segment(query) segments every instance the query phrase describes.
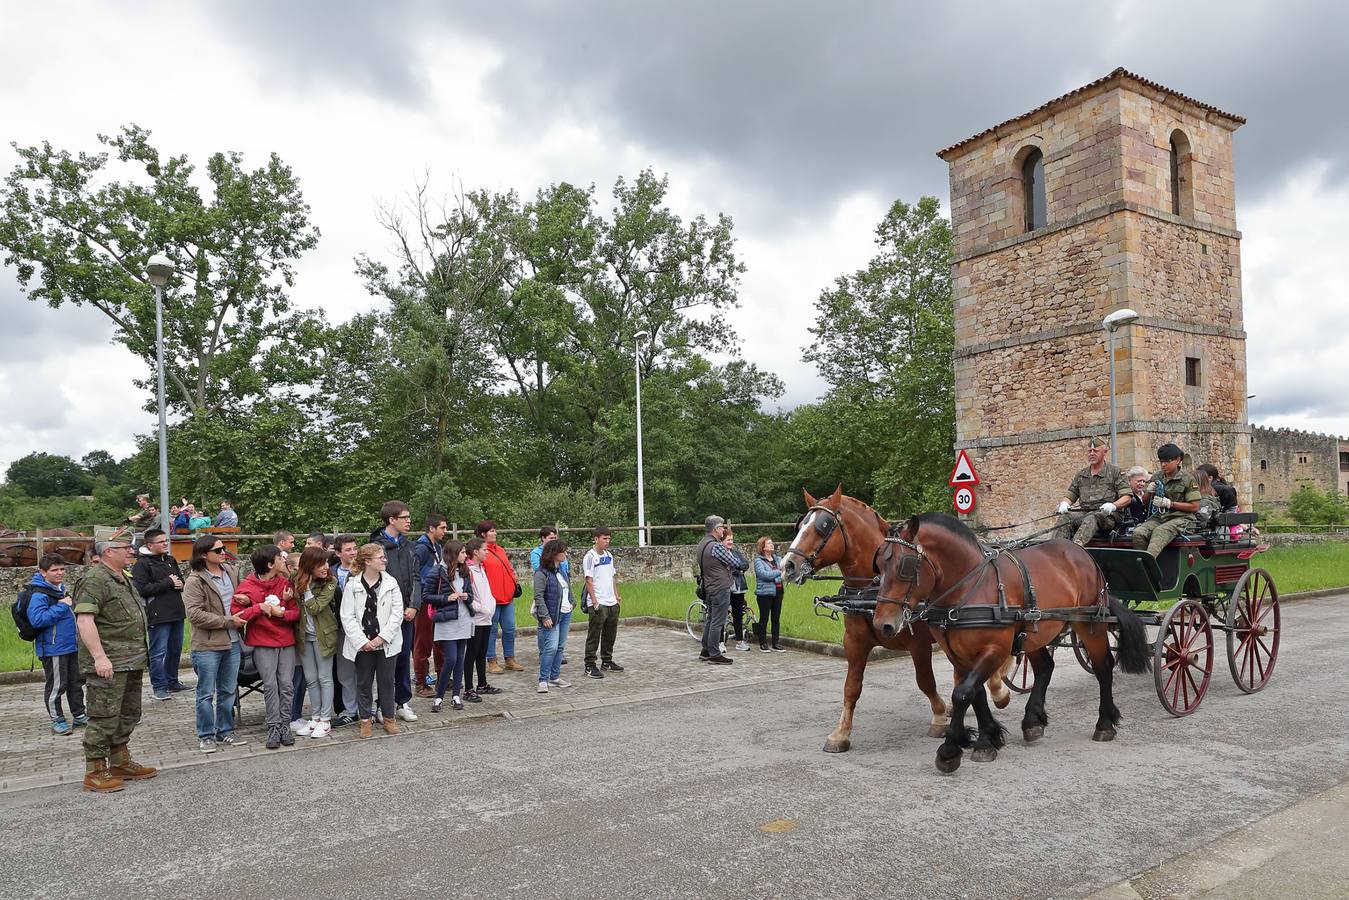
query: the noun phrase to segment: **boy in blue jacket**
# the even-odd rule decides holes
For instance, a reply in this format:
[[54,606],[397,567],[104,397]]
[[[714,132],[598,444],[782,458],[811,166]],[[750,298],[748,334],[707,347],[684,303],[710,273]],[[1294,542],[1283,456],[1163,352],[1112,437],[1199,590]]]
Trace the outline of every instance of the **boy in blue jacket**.
[[[28,597],[26,610],[29,621],[38,632],[35,642],[35,651],[42,663],[45,675],[44,703],[55,734],[70,735],[75,727],[86,725],[88,721],[83,696],[83,679],[79,669],[75,619],[71,602],[64,585],[65,561],[57,555],[47,554],[39,560],[39,569],[26,590]],[[62,706],[63,693],[68,703],[72,720],[67,722]]]

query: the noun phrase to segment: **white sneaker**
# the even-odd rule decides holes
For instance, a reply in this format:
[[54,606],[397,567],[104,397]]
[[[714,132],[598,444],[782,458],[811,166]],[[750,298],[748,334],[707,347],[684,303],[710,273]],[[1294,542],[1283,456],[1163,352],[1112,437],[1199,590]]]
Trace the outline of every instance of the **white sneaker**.
[[413,711],[409,704],[404,704],[396,709],[397,718],[410,722],[415,721],[419,718]]
[[724,654],[725,652],[726,646],[724,642],[720,642],[718,646],[719,654]]
[[320,738],[328,736],[331,731],[331,726],[329,722],[318,720],[313,723],[313,727],[309,736],[312,738]]
[[537,689],[537,693],[549,693],[549,687],[548,682],[544,681],[539,681]]
[[750,647],[748,643],[744,641],[739,641],[737,644],[735,649],[738,651],[749,651]]
[[551,680],[547,683],[553,687],[562,688],[568,688],[572,686],[570,682],[559,678]]
[[291,722],[289,727],[292,732],[298,736],[307,736],[311,734],[313,729],[313,720],[298,719]]

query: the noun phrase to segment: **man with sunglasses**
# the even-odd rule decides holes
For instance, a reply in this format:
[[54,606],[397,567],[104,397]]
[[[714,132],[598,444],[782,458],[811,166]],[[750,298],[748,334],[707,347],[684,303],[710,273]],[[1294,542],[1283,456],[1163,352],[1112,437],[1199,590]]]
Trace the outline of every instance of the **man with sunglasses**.
[[147,663],[146,621],[141,600],[125,570],[132,554],[132,544],[123,538],[96,544],[98,561],[90,566],[74,592],[74,610],[79,638],[79,664],[86,681],[86,704],[89,721],[84,738],[86,761],[85,790],[107,792],[123,790],[124,781],[154,777],[156,769],[138,764],[130,756],[128,742],[141,717],[143,676]]

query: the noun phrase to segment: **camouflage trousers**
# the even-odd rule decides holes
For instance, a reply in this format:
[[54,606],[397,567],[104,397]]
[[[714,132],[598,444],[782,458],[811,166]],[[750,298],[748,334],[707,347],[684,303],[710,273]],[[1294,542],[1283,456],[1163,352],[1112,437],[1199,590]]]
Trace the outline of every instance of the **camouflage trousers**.
[[1163,549],[1173,540],[1186,531],[1193,530],[1196,524],[1196,518],[1192,514],[1165,521],[1157,518],[1148,519],[1136,527],[1132,533],[1131,539],[1135,549],[1145,550],[1155,557],[1159,556]]
[[1108,531],[1113,529],[1119,520],[1112,514],[1108,515],[1097,510],[1083,512],[1070,512],[1060,516],[1058,529],[1054,532],[1054,537],[1070,540],[1084,547],[1094,538],[1098,531]]
[[113,672],[112,679],[103,679],[92,673],[86,673],[85,692],[86,708],[89,721],[84,734],[85,759],[94,760],[110,757],[113,746],[126,745],[142,714],[142,690],[144,670]]

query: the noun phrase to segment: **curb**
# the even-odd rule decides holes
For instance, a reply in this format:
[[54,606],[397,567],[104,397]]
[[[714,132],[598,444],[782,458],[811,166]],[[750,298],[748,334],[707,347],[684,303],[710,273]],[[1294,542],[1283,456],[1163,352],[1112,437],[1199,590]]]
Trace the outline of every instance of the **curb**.
[[[842,644],[783,636],[779,642],[792,649],[845,659],[846,653]],[[685,622],[657,616],[636,616],[619,620],[624,626],[653,627],[665,627],[680,631],[685,631]],[[1345,594],[1349,594],[1349,586],[1298,592],[1280,596],[1280,603],[1294,603]],[[44,683],[45,677],[40,668],[28,671],[0,672],[0,686],[28,683]],[[882,660],[909,657],[908,651],[897,651],[878,646],[872,650],[869,660]],[[537,627],[524,627],[516,630],[519,636],[534,636],[537,632]],[[583,621],[573,620],[569,632],[585,629],[589,619]],[[190,661],[186,660],[180,663],[180,671],[192,671]]]

